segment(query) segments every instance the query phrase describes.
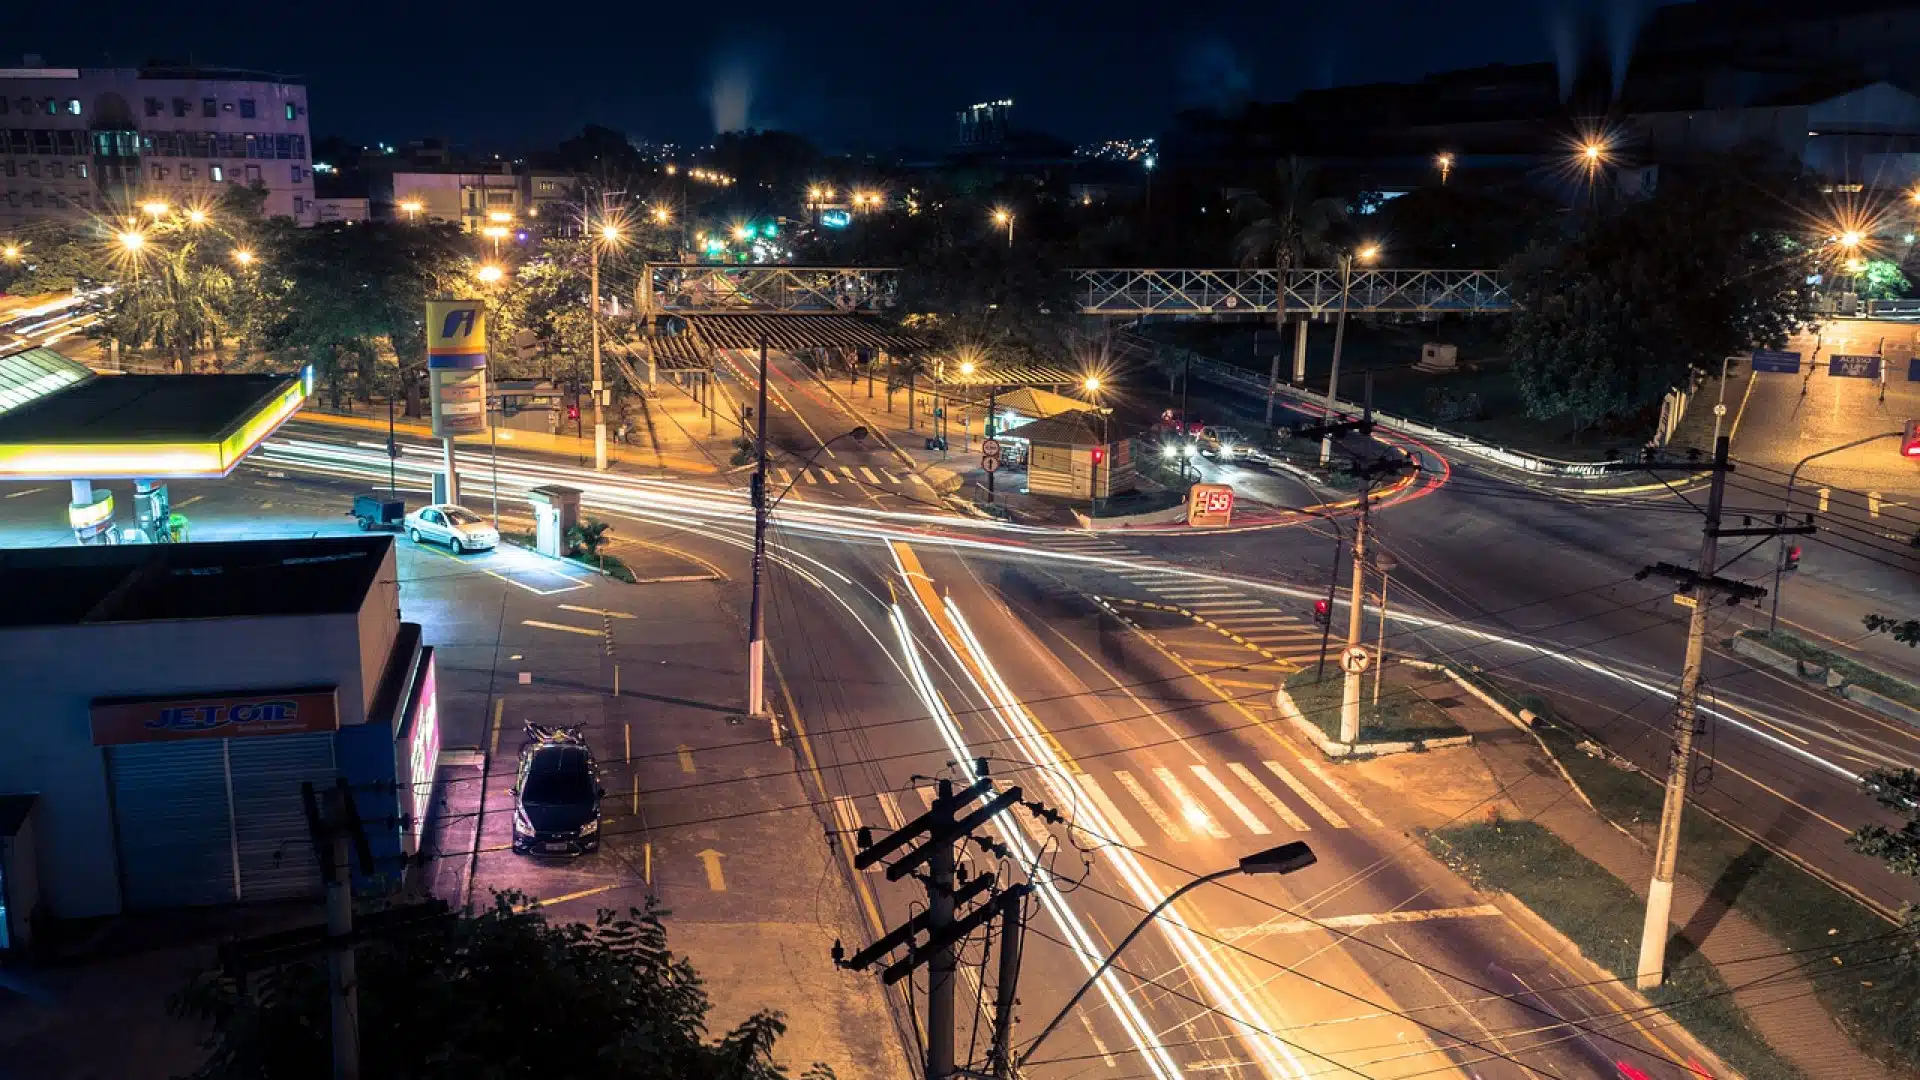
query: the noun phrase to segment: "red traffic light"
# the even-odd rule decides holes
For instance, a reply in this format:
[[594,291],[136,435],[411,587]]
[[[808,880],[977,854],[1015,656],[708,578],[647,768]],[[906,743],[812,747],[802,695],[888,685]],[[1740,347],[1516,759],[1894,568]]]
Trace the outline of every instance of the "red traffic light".
[[1092,464],[1097,465],[1101,464],[1105,461],[1106,452],[1105,448],[1097,446],[1092,448],[1090,452]]
[[1787,571],[1794,571],[1798,569],[1802,554],[1802,547],[1798,545],[1793,545],[1787,548],[1784,556],[1783,569]]
[[1909,419],[1905,425],[1903,434],[1901,452],[1903,457],[1910,459],[1920,459],[1920,421]]
[[568,420],[578,420],[580,416],[580,410],[578,404],[568,405],[567,416]]
[[1331,613],[1331,601],[1327,599],[1318,599],[1313,602],[1312,610],[1315,622],[1324,625],[1330,621]]

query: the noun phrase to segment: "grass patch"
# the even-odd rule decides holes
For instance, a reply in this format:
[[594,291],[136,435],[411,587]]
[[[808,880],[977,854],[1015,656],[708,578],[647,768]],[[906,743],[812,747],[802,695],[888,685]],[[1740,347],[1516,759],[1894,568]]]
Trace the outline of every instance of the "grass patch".
[[[1409,686],[1382,687],[1378,706],[1372,705],[1373,679],[1363,677],[1360,713],[1360,742],[1405,742],[1459,736],[1467,733],[1442,710]],[[1325,678],[1317,683],[1313,666],[1289,675],[1286,684],[1288,694],[1304,717],[1332,739],[1338,739],[1344,677],[1330,661]]]
[[[1678,869],[1686,877],[1731,898],[1732,907],[1782,943],[1784,949],[1806,952],[1819,1001],[1865,1052],[1902,1069],[1920,1070],[1920,993],[1920,964],[1889,960],[1894,950],[1885,936],[1896,929],[1879,915],[1783,857],[1779,857],[1695,806],[1683,817]],[[1580,747],[1592,739],[1549,700],[1480,673],[1461,672],[1509,707],[1524,707],[1546,721],[1537,728],[1543,740],[1601,813],[1651,843],[1661,815],[1664,788],[1650,777],[1612,763]],[[1859,976],[1840,976],[1836,970],[1870,964]]]
[[[1628,887],[1542,826],[1523,821],[1466,825],[1439,831],[1428,836],[1429,850],[1480,888],[1510,892],[1576,944],[1588,958],[1620,979],[1632,980],[1636,973],[1643,904]],[[1804,1075],[1763,1041],[1731,998],[1727,983],[1706,958],[1677,942],[1669,952],[1670,967],[1666,983],[1645,996],[1751,1080],[1802,1080]]]
[[1844,656],[1819,647],[1794,634],[1783,631],[1742,630],[1738,635],[1810,664],[1827,667],[1841,675],[1847,682],[1916,708],[1920,708],[1920,688],[1849,660]]

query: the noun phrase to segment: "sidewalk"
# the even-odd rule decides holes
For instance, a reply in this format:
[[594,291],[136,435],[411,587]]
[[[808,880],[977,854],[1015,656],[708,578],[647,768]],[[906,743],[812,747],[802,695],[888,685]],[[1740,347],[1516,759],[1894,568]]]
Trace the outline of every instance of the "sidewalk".
[[[1675,880],[1672,920],[1687,940],[1718,968],[1723,979],[1735,989],[1732,997],[1764,1040],[1813,1080],[1893,1080],[1895,1074],[1859,1051],[1849,1036],[1817,1001],[1805,953],[1793,953],[1720,896],[1725,881],[1711,889],[1682,875]],[[1619,879],[1643,900],[1653,867],[1653,852],[1571,795],[1539,743],[1486,709],[1455,711],[1454,716],[1475,734],[1475,749],[1522,817],[1534,821]]]
[[[647,445],[644,429],[627,444],[615,442],[609,432],[608,455],[610,461],[633,468],[702,475],[714,475],[723,471],[724,457],[719,465],[690,444],[669,449]],[[502,427],[495,430],[499,447],[591,459],[594,450],[593,437],[540,433]],[[368,432],[384,440],[389,428],[386,418],[335,414],[310,408],[296,414],[298,419]],[[429,426],[416,420],[403,420],[393,423],[394,432],[413,438],[430,439],[434,437]],[[455,442],[463,448],[487,448],[490,444],[490,435],[459,436]]]

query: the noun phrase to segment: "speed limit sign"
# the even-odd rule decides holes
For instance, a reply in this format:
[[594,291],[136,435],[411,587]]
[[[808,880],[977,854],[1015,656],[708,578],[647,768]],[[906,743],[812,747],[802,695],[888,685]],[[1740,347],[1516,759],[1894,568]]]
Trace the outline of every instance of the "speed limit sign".
[[1371,656],[1367,649],[1362,646],[1351,646],[1344,650],[1341,656],[1341,666],[1345,672],[1353,674],[1360,674],[1366,671],[1370,664]]
[[980,446],[984,458],[1000,458],[1002,450],[1001,445],[995,438],[984,439]]

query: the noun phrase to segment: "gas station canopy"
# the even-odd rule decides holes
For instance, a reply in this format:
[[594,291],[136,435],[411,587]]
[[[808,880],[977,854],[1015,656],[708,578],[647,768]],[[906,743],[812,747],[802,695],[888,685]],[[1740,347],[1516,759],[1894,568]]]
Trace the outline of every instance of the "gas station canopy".
[[311,374],[99,375],[49,349],[37,348],[0,358],[0,480],[194,479],[224,477],[304,403],[311,389]]

